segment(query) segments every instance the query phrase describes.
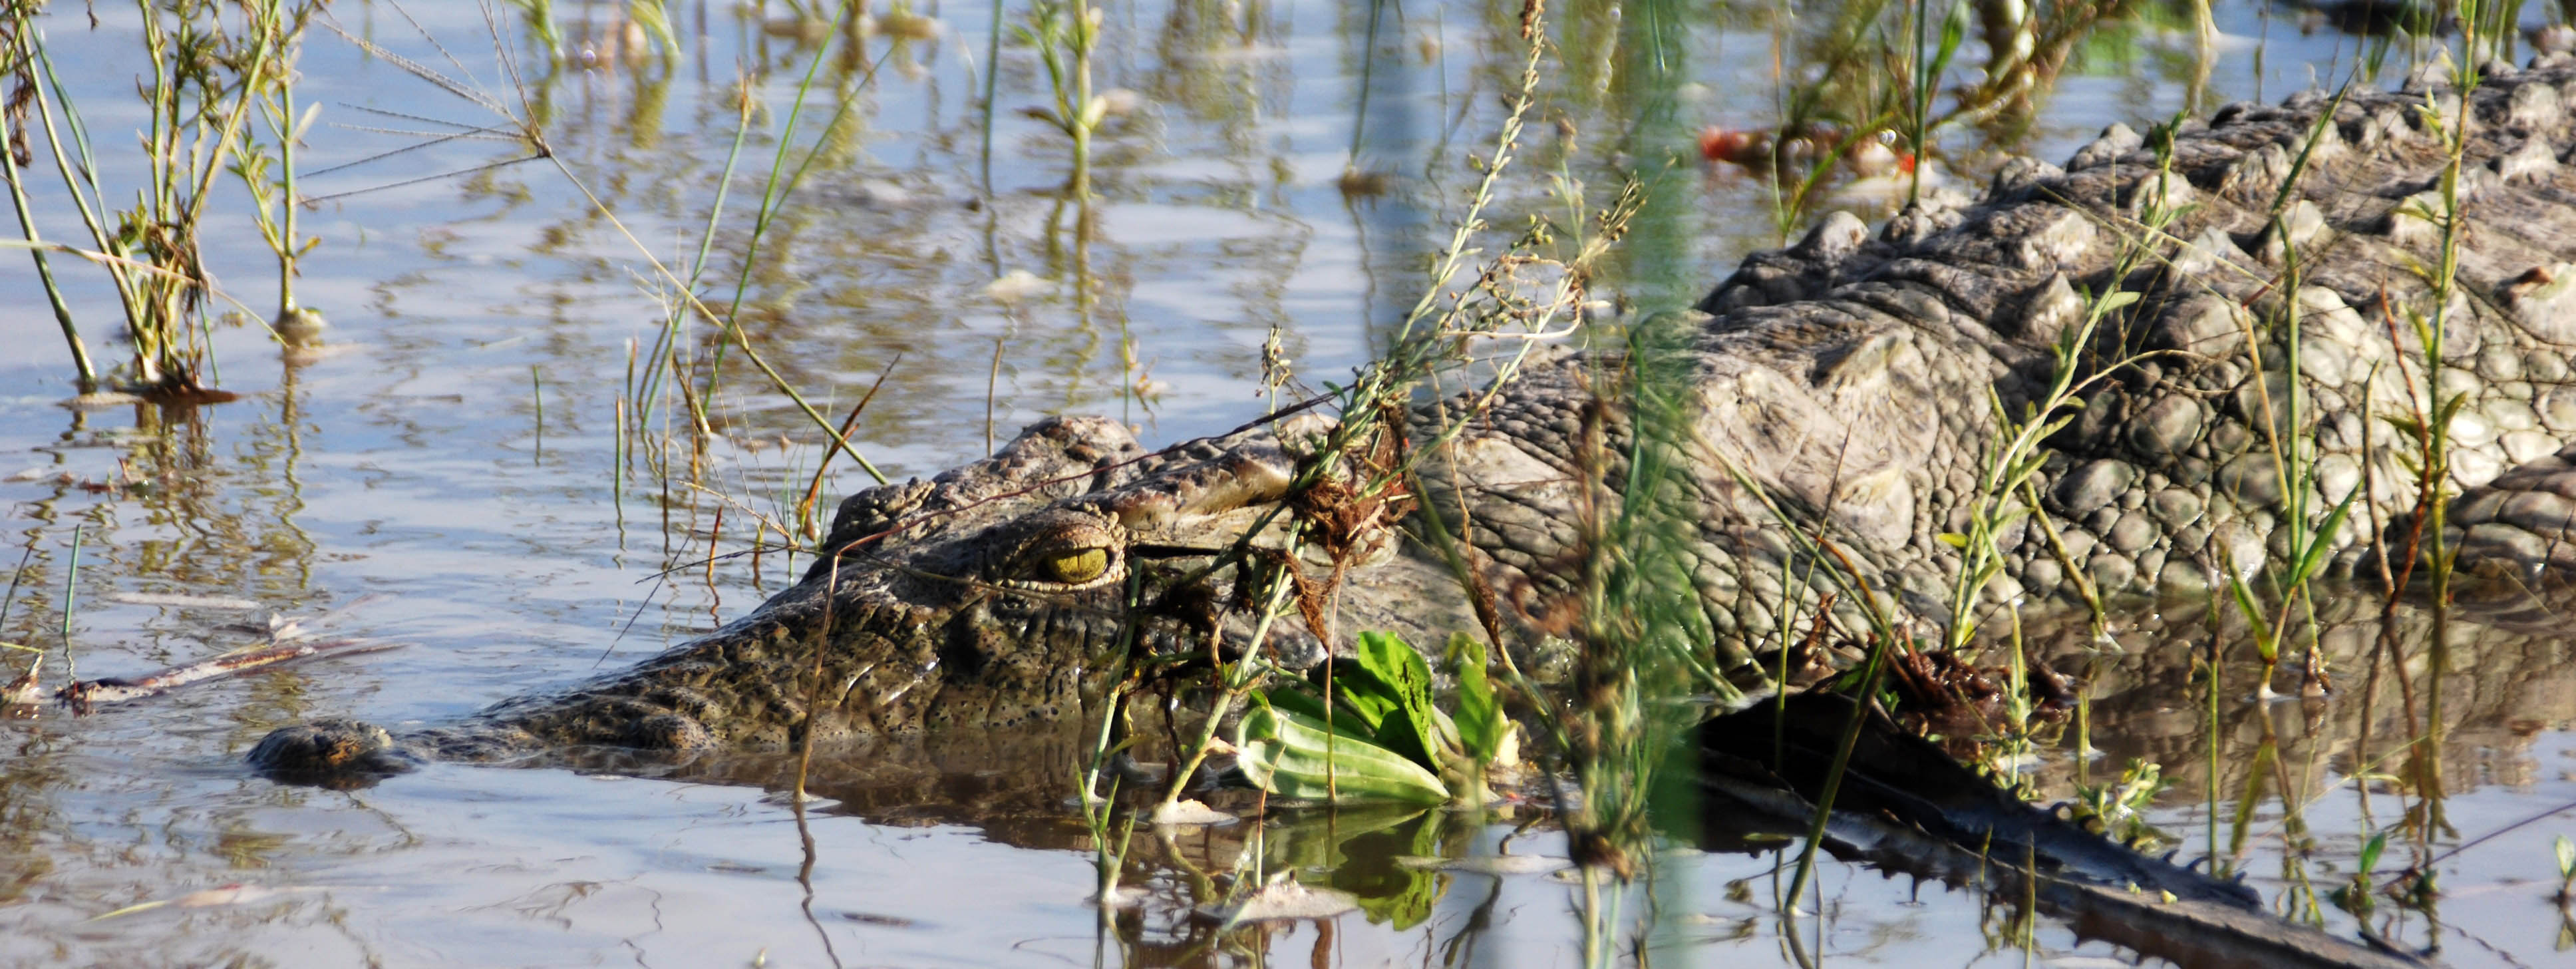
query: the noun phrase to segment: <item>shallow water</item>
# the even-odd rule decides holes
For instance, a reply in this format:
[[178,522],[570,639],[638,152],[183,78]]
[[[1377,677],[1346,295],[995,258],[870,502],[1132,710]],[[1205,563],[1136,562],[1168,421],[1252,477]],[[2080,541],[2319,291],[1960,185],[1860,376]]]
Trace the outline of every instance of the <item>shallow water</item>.
[[[333,321],[324,352],[284,360],[256,326],[215,332],[223,406],[71,410],[63,351],[22,257],[0,259],[0,432],[0,499],[16,581],[0,637],[51,649],[46,680],[139,673],[254,640],[224,624],[357,604],[322,632],[400,642],[399,650],[292,666],[76,716],[49,706],[0,725],[0,961],[54,964],[833,964],[1579,964],[1578,890],[1543,873],[1422,872],[1396,858],[1562,853],[1544,819],[1344,812],[1277,817],[1259,833],[1266,865],[1361,893],[1366,909],[1331,920],[1227,931],[1188,919],[1253,837],[1243,826],[1139,838],[1127,874],[1149,900],[1103,930],[1087,833],[1068,805],[1073,738],[958,739],[844,752],[816,769],[822,802],[803,821],[774,791],[783,766],[743,760],[656,781],[555,770],[436,766],[354,793],[281,787],[247,774],[237,755],[271,727],[334,713],[395,725],[437,720],[642,657],[744,613],[793,573],[777,556],[692,562],[749,546],[754,514],[790,519],[821,454],[819,431],[738,358],[727,359],[703,451],[678,430],[676,398],[626,390],[666,316],[647,262],[554,165],[512,140],[423,140],[371,129],[450,131],[500,118],[318,28],[302,61],[304,100],[324,105],[303,159],[315,249],[297,291]],[[979,102],[990,10],[936,7],[931,37],[860,42],[864,65],[829,59],[791,141],[825,150],[761,242],[740,319],[781,374],[835,420],[887,374],[850,436],[888,475],[929,474],[1052,412],[1119,413],[1154,443],[1225,429],[1254,414],[1271,330],[1309,383],[1346,375],[1411,304],[1500,117],[1500,88],[1517,69],[1508,18],[1468,6],[1384,11],[1372,49],[1366,6],[1308,1],[1110,6],[1100,84],[1137,94],[1100,143],[1095,242],[1078,247],[1052,191],[1066,171],[1064,140],[1012,110],[1048,98],[1034,55],[1005,46],[987,190]],[[688,59],[673,68],[624,60],[602,10],[562,11],[571,64],[552,73],[504,26],[528,88],[513,91],[480,13],[453,3],[408,9],[454,63],[388,5],[337,7],[344,27],[537,116],[558,159],[660,260],[685,266],[720,187],[729,194],[705,296],[726,297],[810,48],[788,12],[673,4]],[[1625,172],[1683,159],[1607,287],[1645,303],[1696,295],[1749,249],[1776,243],[1766,182],[1696,162],[1697,129],[1771,118],[1773,33],[1762,9],[1571,6],[1559,34],[1568,63],[1490,217],[1504,227],[1551,206],[1549,175],[1567,176],[1599,205]],[[2196,854],[2215,837],[2283,912],[2344,877],[2368,831],[2398,825],[2407,804],[2372,781],[2403,722],[2385,685],[2365,708],[2354,672],[2324,704],[2223,702],[2221,770],[2200,768],[2210,738],[2184,663],[2105,660],[2094,773],[2149,755],[2177,780],[2153,820]],[[2392,839],[2383,873],[2449,849],[2431,911],[2382,902],[2374,925],[2461,964],[2547,964],[2567,948],[2549,844],[2576,813],[2510,824],[2576,803],[2576,682],[2546,620],[2518,614],[2506,632],[2464,632],[2444,760],[2449,827]],[[1792,951],[1902,965],[2022,958],[2078,967],[2120,954],[1965,894],[1856,866],[1827,867],[1817,918],[1783,922],[1779,854],[1676,845],[1658,867],[1648,954],[1693,963],[1790,961]],[[2183,34],[2140,27],[2088,46],[2015,146],[2057,159],[2114,118],[2142,126],[2183,109],[2193,61]],[[2229,4],[2204,102],[2282,95],[2351,62],[2355,43]],[[48,25],[57,61],[103,151],[142,119],[131,90],[132,13],[60,11]],[[219,204],[210,266],[232,296],[265,307],[272,272],[246,216]],[[96,354],[116,313],[94,270],[57,259]],[[618,426],[671,432],[666,476],[619,448]],[[762,105],[732,178],[723,175],[745,86]],[[1972,172],[1995,160],[1973,130],[1953,134],[1943,157]],[[1349,197],[1336,184],[1354,147],[1385,194]],[[259,610],[135,603],[136,594],[244,598]],[[2134,616],[2130,657],[2156,652],[2168,624]],[[824,476],[826,501],[870,480],[843,459]],[[2052,796],[2064,796],[2077,766],[2059,754],[2038,767]],[[1660,37],[1675,72],[1650,85],[1636,64]],[[68,211],[38,194],[48,237],[78,238]],[[1039,281],[1008,301],[987,286],[1018,271]],[[67,655],[58,632],[77,543]],[[714,352],[701,326],[682,352]]]

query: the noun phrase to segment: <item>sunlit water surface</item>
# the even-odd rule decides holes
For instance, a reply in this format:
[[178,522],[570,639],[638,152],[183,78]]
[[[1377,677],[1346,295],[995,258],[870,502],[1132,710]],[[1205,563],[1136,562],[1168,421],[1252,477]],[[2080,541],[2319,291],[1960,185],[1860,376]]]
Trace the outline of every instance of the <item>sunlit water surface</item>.
[[[737,558],[654,582],[657,570],[751,542],[751,515],[791,512],[819,457],[818,432],[736,356],[727,361],[703,452],[673,433],[671,459],[743,506],[618,463],[617,425],[674,426],[675,398],[625,390],[666,314],[645,250],[684,268],[720,187],[730,190],[704,296],[725,300],[819,27],[767,12],[673,3],[688,58],[672,68],[628,59],[601,9],[563,10],[569,65],[549,72],[515,20],[501,28],[520,70],[500,71],[482,15],[459,3],[409,9],[453,63],[391,6],[344,2],[338,23],[540,120],[563,171],[509,138],[421,141],[503,119],[317,27],[302,64],[301,98],[323,107],[302,159],[316,235],[298,293],[332,320],[325,353],[287,361],[255,326],[216,331],[219,383],[244,399],[194,410],[67,410],[69,366],[24,259],[1,260],[0,498],[17,585],[0,636],[50,649],[48,682],[70,677],[57,627],[79,544],[68,637],[80,677],[139,673],[249,641],[222,626],[266,613],[131,603],[136,593],[241,598],[292,615],[363,601],[324,631],[401,642],[402,649],[262,673],[79,716],[48,707],[0,726],[0,961],[92,965],[975,965],[1227,963],[1573,965],[1583,957],[1575,887],[1546,873],[1422,872],[1397,857],[1562,853],[1544,820],[1398,812],[1274,818],[1261,837],[1266,865],[1360,893],[1365,909],[1330,920],[1220,931],[1187,916],[1248,848],[1242,827],[1139,837],[1128,876],[1151,900],[1103,929],[1064,739],[853,751],[817,768],[818,807],[802,824],[775,793],[780,765],[738,764],[677,780],[438,765],[353,793],[282,787],[247,774],[238,755],[271,727],[331,713],[396,725],[452,718],[514,693],[633,661],[745,612],[791,575],[786,562]],[[1064,139],[1014,110],[1049,100],[1034,54],[1005,44],[987,187],[981,91],[990,9],[933,7],[927,36],[834,44],[791,141],[820,155],[761,243],[740,318],[785,378],[835,416],[888,374],[851,436],[891,476],[932,473],[1047,413],[1118,413],[1155,443],[1228,428],[1254,413],[1270,334],[1308,381],[1346,375],[1414,300],[1493,136],[1518,55],[1509,17],[1465,5],[1380,9],[1352,3],[1293,2],[1109,5],[1099,85],[1134,93],[1100,142],[1095,237],[1081,248],[1054,191],[1068,167]],[[1755,6],[1566,4],[1560,68],[1492,217],[1505,226],[1547,206],[1559,174],[1599,205],[1626,172],[1670,172],[1640,240],[1603,281],[1644,304],[1688,298],[1775,235],[1767,184],[1696,160],[1700,126],[1767,124],[1775,98],[1773,21]],[[2447,764],[2449,827],[2390,849],[2384,871],[2448,849],[2434,912],[2381,907],[2384,929],[2462,964],[2547,964],[2567,947],[2548,844],[2576,815],[2471,840],[2576,801],[2575,689],[2546,645],[2474,703]],[[2365,832],[2398,823],[2396,796],[2361,797],[2347,724],[2388,719],[2228,701],[2216,826],[2210,824],[2205,720],[2179,678],[2137,674],[2095,738],[2113,757],[2154,756],[2180,781],[2156,822],[2198,852],[2212,831],[2284,912],[2345,877]],[[1625,903],[1655,962],[1783,962],[1794,930],[1808,954],[1901,966],[2023,959],[2092,966],[2121,953],[1910,877],[1829,864],[1809,920],[1783,924],[1779,853],[1699,852],[1676,842],[1656,870],[1657,907]],[[2194,63],[2187,34],[2137,25],[2085,48],[2017,149],[2057,159],[2114,119],[2142,126],[2180,111]],[[2283,95],[2352,62],[2354,42],[2228,4],[2205,101]],[[133,14],[101,4],[97,28],[70,6],[47,19],[54,55],[102,152],[131,163]],[[240,208],[217,205],[208,258],[231,296],[269,306],[272,268]],[[94,350],[113,360],[114,303],[92,268],[57,259]],[[1950,137],[1949,163],[1974,172],[1996,158],[1971,130]],[[71,214],[37,186],[46,235],[79,239]],[[745,90],[758,106],[732,179],[723,176]],[[1349,197],[1339,180],[1354,158],[1386,191]],[[846,460],[825,475],[827,498],[868,483]],[[1636,66],[1656,37],[1673,43],[1660,81]],[[633,240],[588,205],[566,170],[613,210]],[[682,352],[703,361],[714,343],[696,326]],[[1023,271],[1037,282],[1014,295],[988,285]],[[113,199],[138,172],[105,171]]]

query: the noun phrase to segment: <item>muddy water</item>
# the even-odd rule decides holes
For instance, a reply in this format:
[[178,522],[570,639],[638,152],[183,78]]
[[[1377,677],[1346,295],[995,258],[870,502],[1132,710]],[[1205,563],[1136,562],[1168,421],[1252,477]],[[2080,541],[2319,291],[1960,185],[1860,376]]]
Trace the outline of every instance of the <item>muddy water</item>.
[[[245,774],[237,755],[270,727],[328,713],[415,724],[645,656],[747,610],[792,573],[775,555],[691,564],[751,544],[756,516],[790,522],[821,458],[816,429],[736,354],[723,362],[701,447],[668,389],[639,389],[667,311],[639,245],[583,200],[578,178],[657,259],[686,267],[720,189],[727,201],[702,294],[728,300],[779,141],[816,161],[760,239],[739,318],[785,378],[836,419],[886,374],[851,436],[891,476],[932,472],[1045,413],[1119,413],[1157,442],[1228,427],[1254,412],[1269,339],[1305,381],[1333,380],[1365,357],[1418,293],[1517,70],[1511,25],[1473,5],[1404,9],[1312,1],[1108,6],[1099,86],[1126,91],[1096,150],[1098,200],[1087,213],[1059,204],[1065,141],[1015,110],[1050,99],[1037,57],[1017,43],[988,58],[988,7],[919,8],[933,26],[849,44],[787,10],[672,4],[687,58],[671,67],[629,57],[634,35],[598,9],[561,10],[566,65],[549,70],[515,20],[499,30],[518,71],[500,69],[482,16],[460,5],[341,5],[340,24],[539,123],[554,160],[539,159],[485,106],[318,29],[302,63],[304,100],[323,105],[302,159],[315,249],[297,291],[333,321],[323,349],[285,358],[255,326],[213,332],[220,384],[245,398],[215,407],[66,409],[68,367],[26,261],[1,261],[0,498],[14,585],[0,638],[47,648],[46,680],[139,673],[256,640],[230,625],[354,606],[317,631],[400,644],[76,715],[49,706],[0,723],[0,961],[118,965],[833,964],[1577,964],[1584,946],[1573,887],[1540,870],[1427,870],[1398,860],[1560,854],[1544,817],[1395,812],[1279,816],[1262,826],[1137,835],[1124,874],[1147,901],[1102,927],[1088,834],[1066,804],[1073,737],[957,738],[844,752],[816,767],[817,806],[801,820],[775,793],[784,765],[730,760],[654,781],[590,772],[436,766],[357,792],[283,788]],[[2150,818],[2188,854],[2217,845],[2278,907],[2349,934],[2356,917],[2314,898],[2346,880],[2370,831],[2394,831],[2378,870],[2430,865],[2443,893],[2428,905],[2383,897],[2369,924],[2461,964],[2548,964],[2568,946],[2549,848],[2576,800],[2576,685],[2548,610],[2492,611],[2437,659],[2407,613],[2404,654],[2371,685],[2374,610],[2339,619],[2329,642],[2343,690],[2324,702],[2256,704],[2226,689],[2214,714],[2174,645],[2230,636],[2183,607],[2125,617],[2122,654],[2094,658],[2097,761],[2049,753],[2031,767],[2058,796],[2142,756],[2176,780]],[[1674,171],[1606,284],[1644,303],[1689,296],[1775,232],[1767,183],[1695,160],[1699,127],[1770,120],[1775,42],[1795,72],[1812,45],[1755,7],[1562,4],[1561,66],[1493,221],[1549,210],[1559,176],[1599,204],[1627,171]],[[1622,946],[1689,963],[1851,958],[1900,965],[2022,958],[2086,966],[2121,953],[1971,895],[1862,867],[1828,866],[1810,919],[1783,921],[1775,843],[1716,837],[1707,852],[1676,840],[1657,869],[1655,908],[1626,897]],[[2097,37],[2011,144],[2056,158],[2113,118],[2143,124],[2182,110],[2197,67],[2189,35],[2141,22]],[[48,34],[119,199],[135,186],[132,13],[57,13]],[[2357,43],[2228,4],[2202,100],[2277,97],[2353,62]],[[1363,909],[1334,919],[1219,931],[1188,916],[1252,850],[1268,869],[1358,893]],[[217,205],[207,258],[225,292],[254,307],[274,302],[256,231],[237,205]],[[96,352],[113,359],[114,298],[87,267],[56,260]],[[1943,156],[1970,173],[1992,161],[1986,132],[1955,130]],[[2401,745],[2438,713],[2445,743],[2422,774]],[[80,233],[49,182],[34,201],[49,239]],[[832,50],[790,132],[795,90],[817,42]],[[2440,809],[2399,793],[2396,776],[2442,778]],[[989,65],[1001,91],[988,155],[979,95]],[[846,459],[822,474],[827,497],[869,483]],[[678,352],[703,367],[715,344],[694,326]],[[727,176],[746,91],[759,106]],[[1861,184],[1837,204],[1880,205]]]

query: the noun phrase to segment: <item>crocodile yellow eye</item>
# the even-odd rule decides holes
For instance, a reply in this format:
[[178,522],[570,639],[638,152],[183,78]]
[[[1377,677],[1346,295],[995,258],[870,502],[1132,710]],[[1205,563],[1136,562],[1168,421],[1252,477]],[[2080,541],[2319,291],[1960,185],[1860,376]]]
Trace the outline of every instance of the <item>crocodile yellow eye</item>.
[[1098,578],[1108,570],[1109,558],[1107,550],[1102,548],[1090,548],[1049,556],[1041,561],[1041,570],[1045,579],[1072,585],[1086,583]]
[[995,529],[983,540],[990,549],[977,572],[999,586],[1046,594],[1081,592],[1114,584],[1125,574],[1122,549],[1125,536],[1114,520],[1084,509],[1044,509],[1025,520]]

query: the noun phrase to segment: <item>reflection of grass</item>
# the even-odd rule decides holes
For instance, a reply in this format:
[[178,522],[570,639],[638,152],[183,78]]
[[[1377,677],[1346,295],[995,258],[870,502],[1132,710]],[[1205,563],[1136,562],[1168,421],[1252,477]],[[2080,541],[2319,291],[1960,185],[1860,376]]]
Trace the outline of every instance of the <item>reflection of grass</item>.
[[76,592],[86,528],[76,522],[73,531],[73,538],[66,567],[58,633],[67,682],[78,683],[79,679],[70,631],[76,596]]
[[[2120,26],[2140,5],[2126,2],[2033,4],[2004,0],[1937,4],[1922,0],[1850,0],[1789,21],[1792,27],[1816,24],[1793,44],[1786,34],[1774,39],[1777,127],[1771,132],[1768,170],[1781,176],[1773,211],[1775,229],[1784,236],[1810,216],[1845,153],[1886,131],[1901,136],[1913,165],[1907,200],[1920,194],[1925,167],[1936,155],[1942,130],[1955,124],[1999,122],[2004,129],[2025,127],[2037,104],[2077,49],[2104,28]],[[1973,17],[1987,56],[1973,71],[1954,71]]]
[[1092,62],[1106,11],[1083,0],[1036,0],[1029,9],[1027,24],[1017,28],[1018,35],[1036,50],[1047,75],[1053,102],[1049,108],[1032,110],[1031,115],[1057,128],[1071,140],[1071,171],[1066,182],[1066,194],[1077,201],[1089,198],[1092,166],[1091,143],[1108,110],[1107,100],[1093,94]]
[[[602,28],[619,41],[600,45],[605,50],[625,48],[624,39],[630,32],[667,64],[675,63],[684,58],[685,52],[671,23],[665,0],[627,0],[622,5],[622,19],[615,16]],[[525,24],[534,47],[543,52],[548,63],[559,65],[565,61],[564,37],[555,15],[553,0],[502,0],[503,4],[516,11]],[[642,52],[627,47],[628,58],[641,58]]]

